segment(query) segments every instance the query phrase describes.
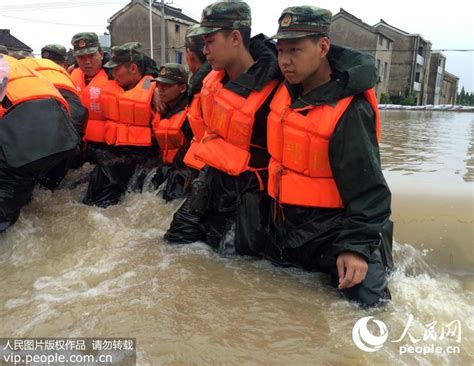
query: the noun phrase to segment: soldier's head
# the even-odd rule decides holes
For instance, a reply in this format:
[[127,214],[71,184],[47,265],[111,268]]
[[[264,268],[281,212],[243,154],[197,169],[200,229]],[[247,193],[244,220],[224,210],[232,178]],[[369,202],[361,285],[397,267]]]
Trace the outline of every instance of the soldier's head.
[[67,51],[65,47],[61,45],[57,44],[51,44],[44,46],[41,50],[41,56],[42,58],[51,60],[57,64],[65,68],[67,68],[68,64],[67,63]]
[[8,55],[9,53],[8,48],[5,46],[0,44],[0,54]]
[[327,65],[327,55],[330,49],[329,30],[332,15],[330,11],[312,6],[295,6],[286,8],[282,13],[279,19],[279,24],[278,33],[269,38],[277,39],[278,60],[280,68],[286,80],[291,84],[297,84],[320,77],[320,73],[324,70],[320,67]]
[[103,52],[100,46],[97,34],[93,32],[82,32],[74,35],[71,41],[73,48],[73,55],[76,59],[77,63],[79,67],[87,77],[94,77],[102,68],[102,64]]
[[233,63],[235,59],[238,59],[243,52],[248,51],[250,42],[251,26],[251,10],[246,2],[235,0],[229,0],[225,1],[218,1],[203,9],[200,25],[195,32],[195,36],[202,36],[204,40],[204,47],[203,52],[212,68],[215,70],[222,70]]
[[32,53],[28,51],[22,50],[17,50],[19,51],[14,51],[10,52],[10,56],[14,57],[15,59],[20,60],[26,58],[32,58],[34,57]]
[[206,60],[206,56],[203,54],[204,42],[202,36],[194,36],[199,27],[198,23],[194,25],[190,26],[187,30],[185,38],[186,62],[188,66],[191,73],[195,73],[201,66]]
[[141,48],[141,44],[137,42],[127,42],[122,45],[113,47],[111,59],[103,66],[106,68],[111,68],[114,79],[121,87],[127,90],[133,88],[142,78],[144,74],[144,55]]
[[161,101],[167,104],[172,104],[180,98],[187,91],[188,73],[183,65],[175,63],[167,63],[160,66],[159,71],[159,76],[156,78],[159,96]]

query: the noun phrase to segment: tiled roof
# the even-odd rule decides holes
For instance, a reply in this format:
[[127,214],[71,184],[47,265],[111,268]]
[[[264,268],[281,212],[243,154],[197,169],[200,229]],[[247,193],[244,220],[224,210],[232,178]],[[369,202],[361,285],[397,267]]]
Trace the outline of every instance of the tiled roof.
[[10,50],[18,51],[19,50],[23,50],[31,52],[33,51],[33,49],[19,40],[11,34],[9,29],[0,29],[0,44],[4,45],[5,46]]

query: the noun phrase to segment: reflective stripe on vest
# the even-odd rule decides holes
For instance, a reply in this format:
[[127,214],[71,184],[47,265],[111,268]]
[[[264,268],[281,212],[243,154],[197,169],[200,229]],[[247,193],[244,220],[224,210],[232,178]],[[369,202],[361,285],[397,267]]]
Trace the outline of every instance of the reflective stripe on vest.
[[79,94],[71,77],[64,68],[60,66],[54,62],[48,59],[25,58],[18,61],[24,64],[31,69],[37,72],[48,80],[54,84],[57,89],[63,89],[67,90],[71,92],[79,97]]
[[268,82],[260,91],[252,91],[249,96],[245,98],[223,87],[221,81],[225,75],[225,71],[211,71],[204,80],[200,98],[203,117],[206,125],[206,131],[203,137],[196,147],[194,154],[195,158],[230,175],[239,175],[244,172],[251,169],[248,165],[250,158],[250,146],[255,114],[263,104],[277,84],[276,80]]
[[159,144],[161,153],[161,157],[164,163],[168,165],[172,164],[180,148],[181,148],[186,144],[186,139],[181,129],[187,117],[187,108],[173,115],[168,119],[161,119],[159,113],[156,113],[153,122],[153,132]]
[[[341,117],[354,97],[349,97],[339,100],[335,106],[325,105],[294,110],[290,108],[291,98],[286,87],[281,85],[271,103],[267,129],[267,142],[270,155],[268,190],[270,196],[276,199],[281,203],[301,206],[331,208],[343,208],[343,203],[332,173],[329,158],[329,141]],[[375,114],[375,121],[377,142],[380,138],[380,120],[377,103],[374,91],[371,89],[364,92],[364,96],[369,102]],[[305,115],[298,113],[304,110],[309,112]]]
[[[6,96],[12,105],[9,109],[23,102],[33,100],[55,98],[69,113],[70,111],[69,106],[65,100],[51,82],[40,76],[22,63],[12,57],[4,55],[9,65],[9,78],[6,90]],[[0,117],[6,113],[8,109],[4,109],[0,104]]]
[[106,120],[104,134],[105,142],[110,145],[115,145],[152,146],[151,124],[152,114],[151,103],[155,86],[151,76],[146,75],[130,90],[124,91],[115,81],[111,80],[103,87],[101,97],[101,109]]
[[105,142],[104,136],[105,134],[105,124],[100,105],[100,96],[102,87],[108,82],[108,77],[105,71],[102,68],[86,86],[85,81],[85,76],[80,68],[75,68],[72,73],[71,77],[80,95],[81,102],[88,110],[89,114],[84,137],[85,141],[101,142],[101,143]]

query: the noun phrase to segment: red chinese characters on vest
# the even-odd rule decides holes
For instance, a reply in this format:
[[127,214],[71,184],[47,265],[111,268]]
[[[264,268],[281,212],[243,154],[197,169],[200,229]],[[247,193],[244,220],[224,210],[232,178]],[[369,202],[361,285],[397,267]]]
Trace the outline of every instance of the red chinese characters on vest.
[[[312,207],[335,208],[343,208],[343,203],[334,179],[329,159],[329,141],[341,117],[351,102],[353,97],[347,97],[339,100],[335,106],[328,105],[312,106],[296,110],[290,108],[291,98],[286,87],[281,84],[270,106],[271,111],[268,118],[267,141],[270,156],[268,190],[269,195],[283,204]],[[380,141],[380,119],[377,102],[374,91],[371,89],[364,92],[364,96],[369,102],[375,113],[375,121],[377,140]],[[299,113],[306,110],[306,114]]]
[[86,141],[105,143],[105,136],[104,132],[105,128],[104,117],[101,110],[100,97],[102,89],[108,81],[108,77],[105,71],[101,69],[86,86],[85,81],[85,76],[81,69],[77,68],[72,71],[71,77],[80,95],[81,103],[88,109],[89,115],[86,127],[84,139]]
[[222,80],[225,75],[224,71],[211,71],[204,80],[200,98],[203,119],[206,125],[206,131],[194,150],[194,157],[204,163],[228,174],[236,176],[248,170],[253,170],[249,166],[251,140],[255,114],[269,96],[277,84],[277,81],[270,81],[259,91],[252,91],[249,96],[245,98],[223,87]]
[[103,136],[105,143],[111,145],[148,146],[152,146],[151,123],[153,114],[151,105],[155,84],[152,80],[152,76],[146,75],[132,89],[125,91],[114,81],[110,81],[103,87],[101,98],[101,107],[103,115],[106,120],[104,125]]

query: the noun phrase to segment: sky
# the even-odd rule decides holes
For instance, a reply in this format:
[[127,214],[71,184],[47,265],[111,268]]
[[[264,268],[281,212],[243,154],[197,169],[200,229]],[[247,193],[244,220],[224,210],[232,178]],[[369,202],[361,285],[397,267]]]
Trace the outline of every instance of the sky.
[[[342,8],[370,25],[374,25],[382,18],[388,23],[409,33],[418,33],[425,39],[431,41],[433,50],[446,50],[441,52],[447,57],[446,70],[460,77],[459,91],[463,85],[466,91],[474,92],[474,22],[472,18],[472,1],[460,0],[443,1],[435,0],[430,1],[400,0],[393,1],[345,0],[247,0],[252,10],[252,33],[274,34],[278,26],[277,21],[284,8],[295,5],[312,5],[328,9],[335,14]],[[71,38],[76,33],[86,31],[94,31],[99,34],[106,32],[107,20],[130,1],[128,0],[0,0],[0,29],[9,29],[13,35],[34,49],[37,55],[44,44],[55,43],[62,44],[69,48]],[[182,9],[185,14],[199,20],[203,8],[210,4],[213,0],[167,0],[166,3]],[[472,51],[449,51],[447,50],[471,50]]]

